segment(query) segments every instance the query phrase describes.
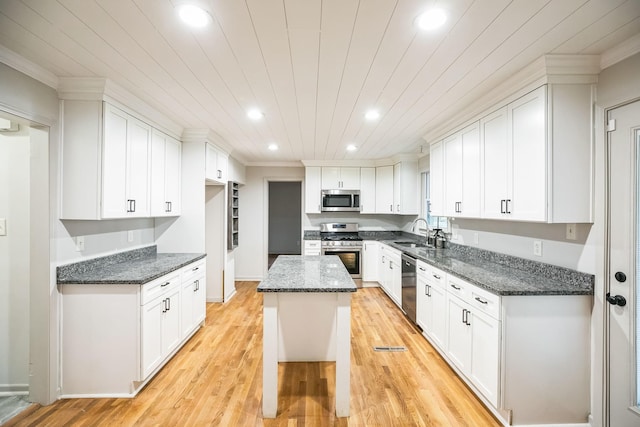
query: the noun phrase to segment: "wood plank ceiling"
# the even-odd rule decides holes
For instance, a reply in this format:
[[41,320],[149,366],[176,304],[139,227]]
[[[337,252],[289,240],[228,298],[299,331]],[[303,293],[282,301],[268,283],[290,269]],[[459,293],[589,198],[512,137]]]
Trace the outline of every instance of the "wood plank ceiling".
[[[640,33],[640,0],[193,0],[208,10],[214,21],[204,29],[188,29],[177,18],[175,6],[184,1],[156,0],[0,0],[0,44],[60,77],[108,77],[186,128],[208,128],[220,134],[233,149],[231,154],[247,164],[306,160],[381,159],[400,153],[417,152],[427,131],[450,119],[455,111],[544,54],[599,54]],[[449,17],[443,28],[432,32],[420,32],[413,23],[421,11],[435,5],[446,10]],[[255,106],[266,115],[257,123],[247,118],[246,111]],[[367,122],[363,114],[372,107],[382,113],[379,121]],[[274,153],[266,147],[273,142],[280,147]],[[345,149],[349,143],[359,147],[354,153]]]

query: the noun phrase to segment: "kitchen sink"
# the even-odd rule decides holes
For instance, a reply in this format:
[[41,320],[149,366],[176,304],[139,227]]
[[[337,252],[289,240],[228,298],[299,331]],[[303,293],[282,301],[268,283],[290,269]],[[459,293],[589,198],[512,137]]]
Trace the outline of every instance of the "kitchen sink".
[[432,248],[431,246],[427,246],[425,243],[421,243],[413,241],[401,241],[397,242],[393,242],[397,245],[409,248]]

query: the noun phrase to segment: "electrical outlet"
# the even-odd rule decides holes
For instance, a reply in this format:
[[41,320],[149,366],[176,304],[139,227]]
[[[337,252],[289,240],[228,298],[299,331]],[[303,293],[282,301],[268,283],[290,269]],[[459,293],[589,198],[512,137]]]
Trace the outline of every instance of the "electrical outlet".
[[80,252],[85,250],[85,241],[84,236],[77,236],[75,239],[76,247],[76,251]]
[[537,240],[533,242],[533,252],[535,256],[537,256],[541,257],[542,255],[542,242],[538,240]]
[[6,218],[0,218],[0,236],[5,236],[7,235],[6,222]]
[[577,236],[576,235],[576,224],[574,223],[569,223],[567,224],[566,225],[566,239],[571,240],[576,240]]
[[133,242],[134,238],[134,235],[132,230],[128,230],[130,231],[127,231],[127,241],[129,242]]

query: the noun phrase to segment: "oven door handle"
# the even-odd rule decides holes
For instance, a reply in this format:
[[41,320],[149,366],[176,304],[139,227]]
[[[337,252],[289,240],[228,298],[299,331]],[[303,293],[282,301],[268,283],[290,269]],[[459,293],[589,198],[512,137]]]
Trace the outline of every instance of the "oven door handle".
[[334,246],[330,247],[322,247],[321,250],[323,255],[326,251],[335,252],[356,252],[356,251],[360,252],[362,251],[362,247],[357,247],[353,246],[349,247],[341,247]]

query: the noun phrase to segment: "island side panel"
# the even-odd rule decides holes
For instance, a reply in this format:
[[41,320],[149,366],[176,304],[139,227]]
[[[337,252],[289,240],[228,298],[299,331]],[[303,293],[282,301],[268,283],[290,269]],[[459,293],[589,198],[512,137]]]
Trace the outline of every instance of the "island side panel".
[[275,418],[277,414],[278,388],[278,293],[263,293],[263,402],[262,409],[264,418]]
[[337,302],[339,293],[328,292],[324,293],[314,292],[278,292],[278,361],[286,362],[336,361],[336,314]]
[[336,329],[336,392],[336,415],[339,417],[348,417],[350,412],[350,331],[351,303],[351,293],[339,293],[337,297],[336,318],[337,316]]

